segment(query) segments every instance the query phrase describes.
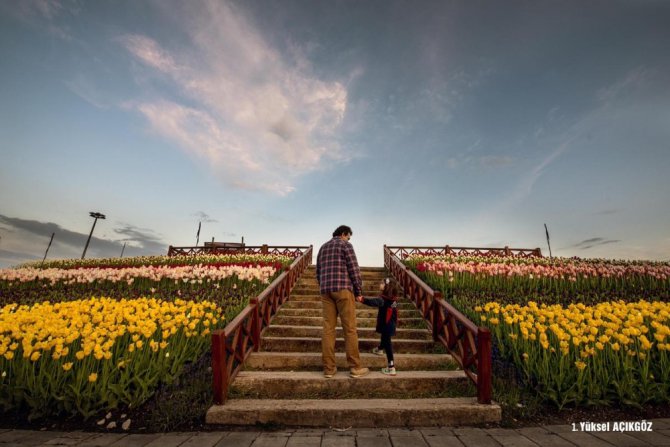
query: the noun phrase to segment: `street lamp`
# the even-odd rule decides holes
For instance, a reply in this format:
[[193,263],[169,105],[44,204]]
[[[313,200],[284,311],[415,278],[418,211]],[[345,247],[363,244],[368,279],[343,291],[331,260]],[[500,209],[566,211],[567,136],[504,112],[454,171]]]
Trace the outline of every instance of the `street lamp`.
[[88,247],[96,224],[98,219],[104,219],[107,217],[103,214],[98,212],[90,212],[89,215],[95,219],[90,233],[85,246],[81,259],[84,259]]

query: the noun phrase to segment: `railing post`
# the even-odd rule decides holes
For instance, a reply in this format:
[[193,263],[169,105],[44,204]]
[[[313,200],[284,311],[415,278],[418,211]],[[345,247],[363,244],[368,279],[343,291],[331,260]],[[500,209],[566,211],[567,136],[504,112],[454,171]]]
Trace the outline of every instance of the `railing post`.
[[227,397],[228,385],[227,354],[226,344],[227,342],[224,330],[217,330],[212,333],[212,363],[213,381],[214,403],[218,405],[223,405],[225,402]]
[[268,246],[267,244],[263,244],[261,247],[261,253],[264,254],[268,254]]
[[477,338],[477,353],[478,357],[477,372],[477,378],[478,400],[479,404],[490,404],[492,395],[492,363],[491,336],[489,328],[479,327]]
[[251,329],[252,333],[251,335],[253,344],[253,351],[258,352],[260,348],[260,340],[261,324],[259,318],[259,305],[258,297],[253,297],[250,301],[253,307],[252,314],[252,325]]
[[440,291],[435,291],[433,295],[431,314],[433,340],[438,342],[439,335],[442,329],[442,318],[441,311],[438,300],[442,299],[442,295]]

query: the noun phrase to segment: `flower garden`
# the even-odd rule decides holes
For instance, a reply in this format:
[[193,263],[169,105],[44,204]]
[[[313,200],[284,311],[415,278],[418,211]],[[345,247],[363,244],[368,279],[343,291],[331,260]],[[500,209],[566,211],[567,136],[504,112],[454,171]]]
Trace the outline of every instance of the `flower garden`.
[[30,418],[57,416],[72,416],[87,419],[103,412],[121,408],[137,408],[149,399],[159,387],[177,380],[186,365],[196,362],[209,352],[211,332],[230,320],[293,261],[290,257],[274,255],[203,255],[190,257],[153,257],[75,261],[56,261],[43,264],[26,264],[17,268],[0,270],[0,413],[26,412]]
[[670,404],[670,263],[609,261],[596,259],[534,258],[487,256],[411,256],[404,262],[429,285],[440,292],[455,306],[476,323],[487,327],[491,330],[497,353],[501,359],[514,365],[525,388],[560,409],[566,406],[618,405],[639,407],[645,404]]

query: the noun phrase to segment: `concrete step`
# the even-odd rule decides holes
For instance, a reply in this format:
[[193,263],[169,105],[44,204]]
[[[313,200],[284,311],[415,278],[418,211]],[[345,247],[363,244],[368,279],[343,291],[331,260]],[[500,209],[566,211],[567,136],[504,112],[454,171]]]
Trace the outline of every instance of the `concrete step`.
[[476,391],[463,371],[436,370],[432,371],[400,371],[393,377],[387,376],[378,371],[373,371],[362,377],[356,379],[349,377],[349,369],[335,373],[333,378],[326,379],[321,371],[240,371],[230,387],[230,398],[274,399],[320,398],[325,399],[354,398],[401,398],[409,396],[414,397],[456,397],[442,395],[451,392],[461,396],[465,393],[476,393]]
[[[304,308],[289,308],[282,306],[277,313],[277,316],[281,315],[284,316],[301,316],[322,317],[323,313],[321,308],[306,309]],[[356,308],[356,318],[376,318],[378,313],[378,309],[365,306],[366,307]],[[419,318],[421,315],[417,309],[399,309],[398,314],[398,319],[401,320],[404,318]]]
[[[385,273],[386,269],[383,267],[371,267],[359,266],[359,267],[361,274],[368,273]],[[310,274],[314,275],[316,271],[316,265],[311,265],[306,268],[305,273],[306,274]]]
[[319,399],[271,400],[231,399],[224,405],[211,407],[207,412],[206,419],[207,424],[242,425],[270,424],[280,426],[341,427],[363,428],[374,427],[423,427],[471,425],[497,422],[501,421],[501,409],[499,405],[481,405],[476,403],[476,398],[462,398],[414,399],[359,399],[325,400]]
[[[384,279],[388,277],[386,274],[376,274],[372,275],[368,274],[362,274],[361,278],[364,284],[365,285],[369,284],[374,286],[379,287],[381,283]],[[296,285],[311,285],[316,287],[319,284],[315,275],[304,275],[303,274]]]
[[[262,337],[261,342],[261,348],[263,351],[276,352],[321,352],[322,348],[321,343],[321,337]],[[393,347],[394,353],[445,353],[442,345],[426,340],[417,340],[401,339],[393,338]],[[379,338],[358,338],[359,352],[369,352],[375,347],[379,346]],[[344,339],[336,338],[336,351],[343,352],[345,347]]]
[[[252,370],[280,370],[323,371],[323,366],[322,356],[320,352],[268,352],[261,351],[252,353],[245,363],[245,368]],[[458,369],[458,365],[449,354],[394,354],[394,360],[400,371],[423,370],[453,370]],[[382,356],[369,353],[361,352],[361,361],[363,365],[372,369],[378,369],[387,366],[386,355]],[[344,353],[336,353],[336,359],[337,367],[344,372],[347,368],[346,357]]]
[[[320,297],[307,300],[308,299],[295,299],[292,296],[287,302],[282,305],[282,308],[289,309],[321,309],[323,305]],[[416,306],[411,302],[407,300],[398,301],[398,310],[415,310]],[[359,309],[379,309],[378,308],[365,305],[361,303],[356,303],[356,308]]]
[[[321,295],[317,293],[312,294],[310,293],[306,293],[294,294],[292,293],[289,298],[290,301],[316,301],[321,302]],[[409,299],[403,296],[399,298],[399,302],[404,303],[413,303]],[[376,293],[368,295],[363,295],[366,297],[374,297],[379,296],[379,293]]]
[[[263,333],[263,337],[302,337],[321,338],[323,330],[321,326],[284,325],[279,325],[271,324]],[[408,339],[433,341],[432,333],[425,329],[405,329],[399,328],[396,332],[396,337],[400,339]],[[375,338],[380,336],[375,331],[375,327],[357,327],[358,338]],[[343,338],[343,328],[336,328],[336,338]]]
[[[319,316],[282,315],[281,310],[272,320],[272,325],[293,325],[306,326],[323,327],[323,318]],[[406,317],[404,312],[402,317],[398,323],[398,328],[414,328],[427,329],[427,326],[422,317]],[[374,328],[376,325],[376,315],[375,318],[357,318],[357,328],[370,327]]]

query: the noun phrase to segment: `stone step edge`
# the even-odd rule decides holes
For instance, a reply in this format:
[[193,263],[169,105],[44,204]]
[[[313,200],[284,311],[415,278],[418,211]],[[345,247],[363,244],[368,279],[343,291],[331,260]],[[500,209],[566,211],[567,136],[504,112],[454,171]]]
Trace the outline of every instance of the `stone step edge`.
[[[279,316],[284,319],[296,318],[301,319],[312,319],[316,321],[318,320],[319,324],[321,325],[323,321],[323,317],[319,316],[312,316],[290,315],[284,315],[277,313],[275,317]],[[399,322],[401,325],[403,321],[412,321],[412,322],[424,320],[425,321],[422,317],[402,317]],[[376,317],[357,317],[357,321],[376,322]],[[336,327],[341,328],[341,326],[339,325]]]
[[[322,326],[296,325],[276,324],[272,324],[264,330],[276,329],[287,330],[293,329],[300,330],[309,330],[322,329]],[[428,329],[416,328],[406,328],[398,327],[397,330],[399,332],[410,332],[426,334],[432,334]],[[357,329],[363,329],[367,332],[375,332],[375,327],[357,327]],[[335,329],[343,329],[339,324]]]
[[[322,339],[321,337],[262,337],[261,340],[266,341],[283,340],[288,342],[291,341],[316,342],[320,343]],[[395,343],[405,343],[428,344],[437,344],[432,340],[406,339],[397,337],[393,337],[392,342]],[[375,342],[375,343],[379,342],[379,337],[373,338],[362,337],[358,337],[359,342]],[[344,337],[336,337],[336,341],[340,341],[344,342]]]
[[[245,361],[245,368],[269,371],[282,371],[307,370],[321,371],[323,367],[322,357],[321,353],[314,353],[279,351],[275,352],[259,351],[254,353]],[[405,371],[413,370],[450,369],[455,370],[459,369],[458,363],[448,354],[406,354],[394,353],[395,362],[399,369]],[[386,356],[381,356],[369,353],[360,352],[361,363],[370,369],[386,367]],[[345,355],[336,353],[336,361],[338,368],[345,370],[347,363]]]
[[496,403],[488,405],[478,404],[475,398],[460,397],[454,398],[400,399],[299,399],[291,400],[269,399],[231,399],[224,404],[210,407],[206,414],[206,424],[240,425],[275,424],[286,426],[335,427],[355,427],[359,428],[372,427],[414,427],[471,425],[500,422],[502,415],[501,407]]
[[275,381],[280,380],[284,382],[327,382],[331,383],[335,382],[356,380],[358,383],[375,382],[382,380],[423,380],[432,379],[455,380],[464,380],[468,378],[463,370],[399,371],[397,376],[388,376],[378,371],[370,371],[367,375],[357,378],[350,378],[348,369],[343,371],[338,371],[332,378],[325,378],[322,372],[310,371],[253,371],[243,370],[239,372],[232,385],[247,381],[261,382],[266,380],[271,381]]

